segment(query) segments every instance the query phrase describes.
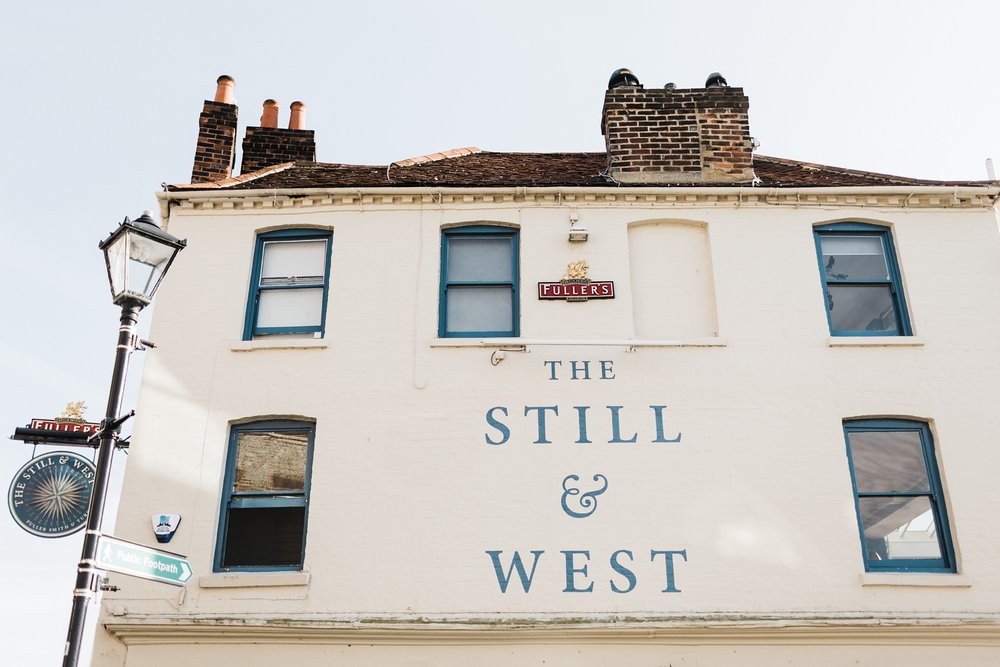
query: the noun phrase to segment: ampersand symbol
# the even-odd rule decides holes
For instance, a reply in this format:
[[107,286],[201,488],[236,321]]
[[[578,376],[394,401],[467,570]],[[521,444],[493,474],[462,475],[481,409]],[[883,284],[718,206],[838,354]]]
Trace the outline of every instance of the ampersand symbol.
[[[574,518],[586,518],[595,512],[597,508],[596,496],[603,494],[608,489],[608,479],[599,473],[593,476],[593,481],[604,484],[599,488],[585,493],[575,484],[581,479],[576,475],[570,474],[563,480],[562,487],[564,492],[561,498],[562,508],[567,515]],[[571,509],[568,502],[570,498],[574,499],[574,504],[579,510]]]

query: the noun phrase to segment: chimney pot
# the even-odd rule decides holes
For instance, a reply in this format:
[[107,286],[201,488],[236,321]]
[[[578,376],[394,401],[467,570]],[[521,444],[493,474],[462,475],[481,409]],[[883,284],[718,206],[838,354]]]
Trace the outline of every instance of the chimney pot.
[[227,75],[222,75],[217,80],[217,88],[214,99],[215,102],[230,104],[235,104],[234,97],[234,90],[235,80],[231,77]]
[[305,130],[305,117],[306,105],[300,101],[294,101],[290,106],[291,113],[290,114],[289,129],[296,130]]
[[279,105],[277,101],[273,99],[268,99],[263,102],[263,109],[260,121],[260,126],[266,128],[278,128],[278,121]]
[[723,87],[728,87],[728,83],[721,73],[717,72],[711,73],[706,81],[705,88]]
[[290,106],[291,113],[288,129],[277,127],[278,104],[273,99],[264,102],[264,113],[260,127],[247,127],[243,145],[243,152],[241,173],[246,174],[280,163],[301,161],[316,162],[315,131],[305,129],[305,104],[300,101],[293,102]]
[[628,68],[620,68],[612,73],[611,77],[608,84],[608,90],[624,86],[630,86],[641,87],[638,78]]

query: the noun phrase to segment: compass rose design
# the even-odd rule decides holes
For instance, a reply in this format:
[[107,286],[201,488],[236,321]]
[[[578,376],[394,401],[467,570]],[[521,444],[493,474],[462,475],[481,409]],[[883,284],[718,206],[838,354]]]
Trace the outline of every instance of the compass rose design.
[[38,488],[34,498],[30,501],[40,518],[51,521],[60,522],[64,521],[73,514],[82,509],[87,498],[86,487],[71,473],[64,469],[60,469],[52,472],[44,472],[45,478],[39,482]]
[[26,531],[42,537],[60,537],[74,533],[81,529],[86,521],[95,472],[95,465],[87,459],[68,452],[54,452],[34,458],[22,467],[12,481],[8,496],[8,506],[16,522]]

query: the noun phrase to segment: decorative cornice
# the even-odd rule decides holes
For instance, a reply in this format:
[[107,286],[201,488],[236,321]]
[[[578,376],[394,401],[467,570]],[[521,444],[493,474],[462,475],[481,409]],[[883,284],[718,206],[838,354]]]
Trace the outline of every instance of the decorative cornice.
[[471,622],[403,621],[397,622],[356,620],[349,622],[291,619],[249,619],[245,617],[167,617],[159,616],[125,622],[113,617],[103,619],[107,631],[128,645],[207,643],[224,644],[262,643],[275,644],[345,644],[356,643],[394,645],[493,644],[501,641],[528,644],[803,645],[819,644],[1000,646],[1000,618],[980,617],[920,618],[894,616],[859,618],[762,619],[725,621],[690,617],[668,620],[623,620],[615,622],[590,622],[577,620]]
[[914,209],[981,209],[993,207],[1000,192],[999,188],[939,187],[899,187],[784,188],[511,188],[445,188],[441,189],[405,188],[258,190],[210,190],[158,193],[163,213],[167,214],[169,207],[178,207],[186,212],[272,211],[279,210],[393,207],[534,206],[540,207],[569,206],[582,208],[610,206],[672,208],[710,207],[721,208],[797,208],[820,209],[836,208],[909,210]]

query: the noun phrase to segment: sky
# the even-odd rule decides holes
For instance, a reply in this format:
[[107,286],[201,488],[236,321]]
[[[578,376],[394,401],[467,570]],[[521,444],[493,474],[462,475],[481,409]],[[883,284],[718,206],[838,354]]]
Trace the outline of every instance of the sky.
[[[751,130],[763,154],[870,171],[941,180],[985,180],[987,156],[1000,162],[1000,90],[995,81],[1000,3],[987,1],[741,2],[516,2],[372,1],[363,3],[215,1],[208,3],[67,2],[13,3],[0,20],[1,127],[0,194],[0,428],[6,436],[35,417],[54,417],[71,401],[86,401],[91,422],[104,416],[118,324],[98,243],[123,220],[155,206],[161,183],[188,183],[201,108],[222,73],[235,77],[241,129],[258,123],[264,98],[278,99],[284,127],[292,100],[308,104],[306,127],[315,131],[319,161],[374,165],[463,146],[499,151],[599,151],[605,148],[598,124],[608,77],[619,67],[629,67],[646,87],[701,87],[715,70],[749,96]],[[0,606],[0,640],[6,665],[57,664],[61,659],[82,535],[46,540],[29,535],[0,510],[0,582],[6,598]],[[31,445],[4,440],[0,448],[0,478],[4,490],[33,453]],[[125,408],[134,407],[144,353],[134,355]],[[118,454],[115,463],[115,497],[128,457]],[[141,331],[147,331],[156,303],[141,314]],[[117,511],[129,512],[110,498],[108,532]]]

